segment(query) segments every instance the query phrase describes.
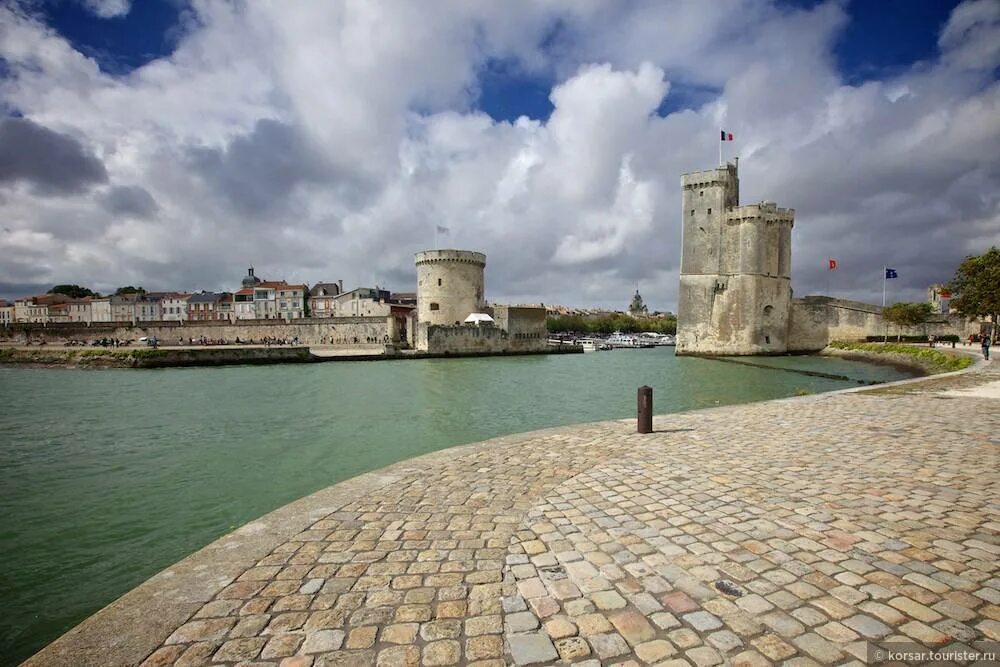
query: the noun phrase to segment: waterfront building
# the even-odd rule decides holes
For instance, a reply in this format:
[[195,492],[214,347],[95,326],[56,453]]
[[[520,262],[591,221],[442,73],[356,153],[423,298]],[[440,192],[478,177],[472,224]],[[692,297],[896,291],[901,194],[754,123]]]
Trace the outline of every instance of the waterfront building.
[[140,294],[134,303],[135,311],[135,321],[141,322],[154,321],[160,321],[163,319],[162,306],[162,299],[168,294],[160,292]]
[[314,318],[324,318],[333,317],[334,307],[334,301],[339,295],[343,293],[343,285],[341,280],[335,283],[318,283],[310,290],[308,300],[310,316]]
[[220,297],[217,308],[218,319],[223,320],[234,321],[235,319],[234,297],[232,293],[225,292],[220,295]]
[[248,269],[248,275],[243,278],[242,283],[242,287],[247,288],[252,288],[262,282],[260,278],[256,277],[254,273],[254,268],[251,264]]
[[90,310],[91,322],[112,322],[111,297],[90,297]]
[[0,326],[6,326],[14,323],[15,319],[14,312],[15,308],[13,303],[4,300],[0,300]]
[[166,321],[186,321],[188,301],[191,295],[184,293],[175,293],[165,295],[161,302],[162,319]]
[[117,322],[135,322],[135,303],[139,295],[136,293],[127,294],[113,295],[110,299],[111,313],[112,321]]
[[60,323],[69,322],[70,320],[67,303],[53,303],[48,306],[48,313],[47,322],[54,323]]
[[92,321],[92,308],[90,298],[85,298],[71,301],[65,303],[68,321],[73,322],[77,322],[88,323]]
[[391,312],[389,301],[390,293],[385,289],[361,287],[333,297],[329,302],[330,308],[327,317],[357,317],[388,316]]
[[244,287],[233,294],[234,302],[234,315],[237,320],[242,320],[257,319],[254,306],[254,287]]
[[[50,306],[65,303],[70,298],[60,294],[46,294],[15,300],[14,314],[16,323],[46,323],[50,321]],[[54,314],[59,318],[63,316],[61,311],[57,309]]]
[[254,287],[254,308],[258,318],[267,319],[299,319],[304,317],[305,305],[305,297],[307,290],[307,286],[303,284],[289,284],[285,280],[280,281],[262,281]]
[[203,292],[192,294],[188,299],[187,314],[188,312],[188,321],[209,321],[226,319],[220,316],[221,310],[219,306],[222,299],[223,295],[218,293],[203,291]]

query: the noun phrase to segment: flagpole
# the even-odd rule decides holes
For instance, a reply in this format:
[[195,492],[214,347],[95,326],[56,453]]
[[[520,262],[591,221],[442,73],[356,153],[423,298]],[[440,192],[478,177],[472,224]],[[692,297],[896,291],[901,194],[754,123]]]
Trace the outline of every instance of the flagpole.
[[434,230],[434,249],[437,250],[438,248],[438,228],[436,224],[435,223]]
[[720,138],[719,147],[719,163],[718,163],[720,167],[723,166],[722,157],[722,148],[723,142]]
[[882,275],[883,273],[883,289],[882,308],[885,309],[886,299],[886,295],[887,273],[887,266],[884,265]]
[[[883,276],[883,289],[882,308],[883,312],[885,308],[886,298],[887,266],[884,266],[882,274]],[[883,344],[887,343],[888,327],[888,323],[885,319],[884,315],[882,315],[885,328],[884,331],[884,337]]]

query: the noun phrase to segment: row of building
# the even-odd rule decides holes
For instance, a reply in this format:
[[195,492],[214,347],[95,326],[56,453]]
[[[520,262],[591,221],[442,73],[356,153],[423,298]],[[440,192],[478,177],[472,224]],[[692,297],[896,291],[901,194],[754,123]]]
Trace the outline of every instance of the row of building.
[[361,287],[345,292],[342,281],[317,284],[311,288],[304,284],[291,284],[285,281],[265,281],[256,276],[251,266],[239,289],[233,292],[139,292],[104,297],[72,298],[62,294],[49,294],[27,297],[10,302],[0,301],[0,326],[17,323],[76,322],[80,323],[184,321],[293,320],[309,317],[316,318],[389,316],[393,305],[416,305],[416,295],[411,293],[394,294],[378,288]]

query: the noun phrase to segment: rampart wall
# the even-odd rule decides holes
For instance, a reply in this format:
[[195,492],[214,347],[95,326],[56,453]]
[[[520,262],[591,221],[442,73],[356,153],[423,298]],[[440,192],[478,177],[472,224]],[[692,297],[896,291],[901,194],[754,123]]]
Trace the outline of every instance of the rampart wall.
[[865,303],[819,296],[812,296],[792,300],[789,325],[788,352],[804,352],[821,350],[830,342],[836,340],[851,341],[864,339],[869,336],[881,336],[888,335],[890,339],[898,335],[909,336],[933,336],[958,335],[961,339],[978,331],[978,324],[959,316],[934,316],[924,324],[901,328],[891,325],[887,327],[880,314],[880,307]]
[[202,337],[212,340],[263,342],[265,338],[290,340],[296,337],[301,345],[351,345],[381,343],[394,340],[397,330],[391,317],[347,317],[343,318],[303,319],[286,322],[278,320],[239,320],[235,323],[224,321],[185,322],[168,321],[131,323],[127,322],[86,324],[78,323],[16,324],[0,327],[0,342],[16,343],[45,341],[49,343],[60,344],[68,340],[90,341],[101,338],[132,339],[153,336],[167,344],[176,344],[180,338],[186,343],[193,339],[198,342]]

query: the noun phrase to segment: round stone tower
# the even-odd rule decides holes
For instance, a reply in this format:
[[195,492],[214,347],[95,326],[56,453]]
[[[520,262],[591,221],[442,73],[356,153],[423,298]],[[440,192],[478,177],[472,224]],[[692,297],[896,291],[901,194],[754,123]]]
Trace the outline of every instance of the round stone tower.
[[483,253],[463,250],[446,249],[442,250],[426,250],[414,254],[417,274],[417,321],[437,325],[450,325],[463,322],[472,312],[480,312],[485,308],[484,291],[484,272],[486,257]]

